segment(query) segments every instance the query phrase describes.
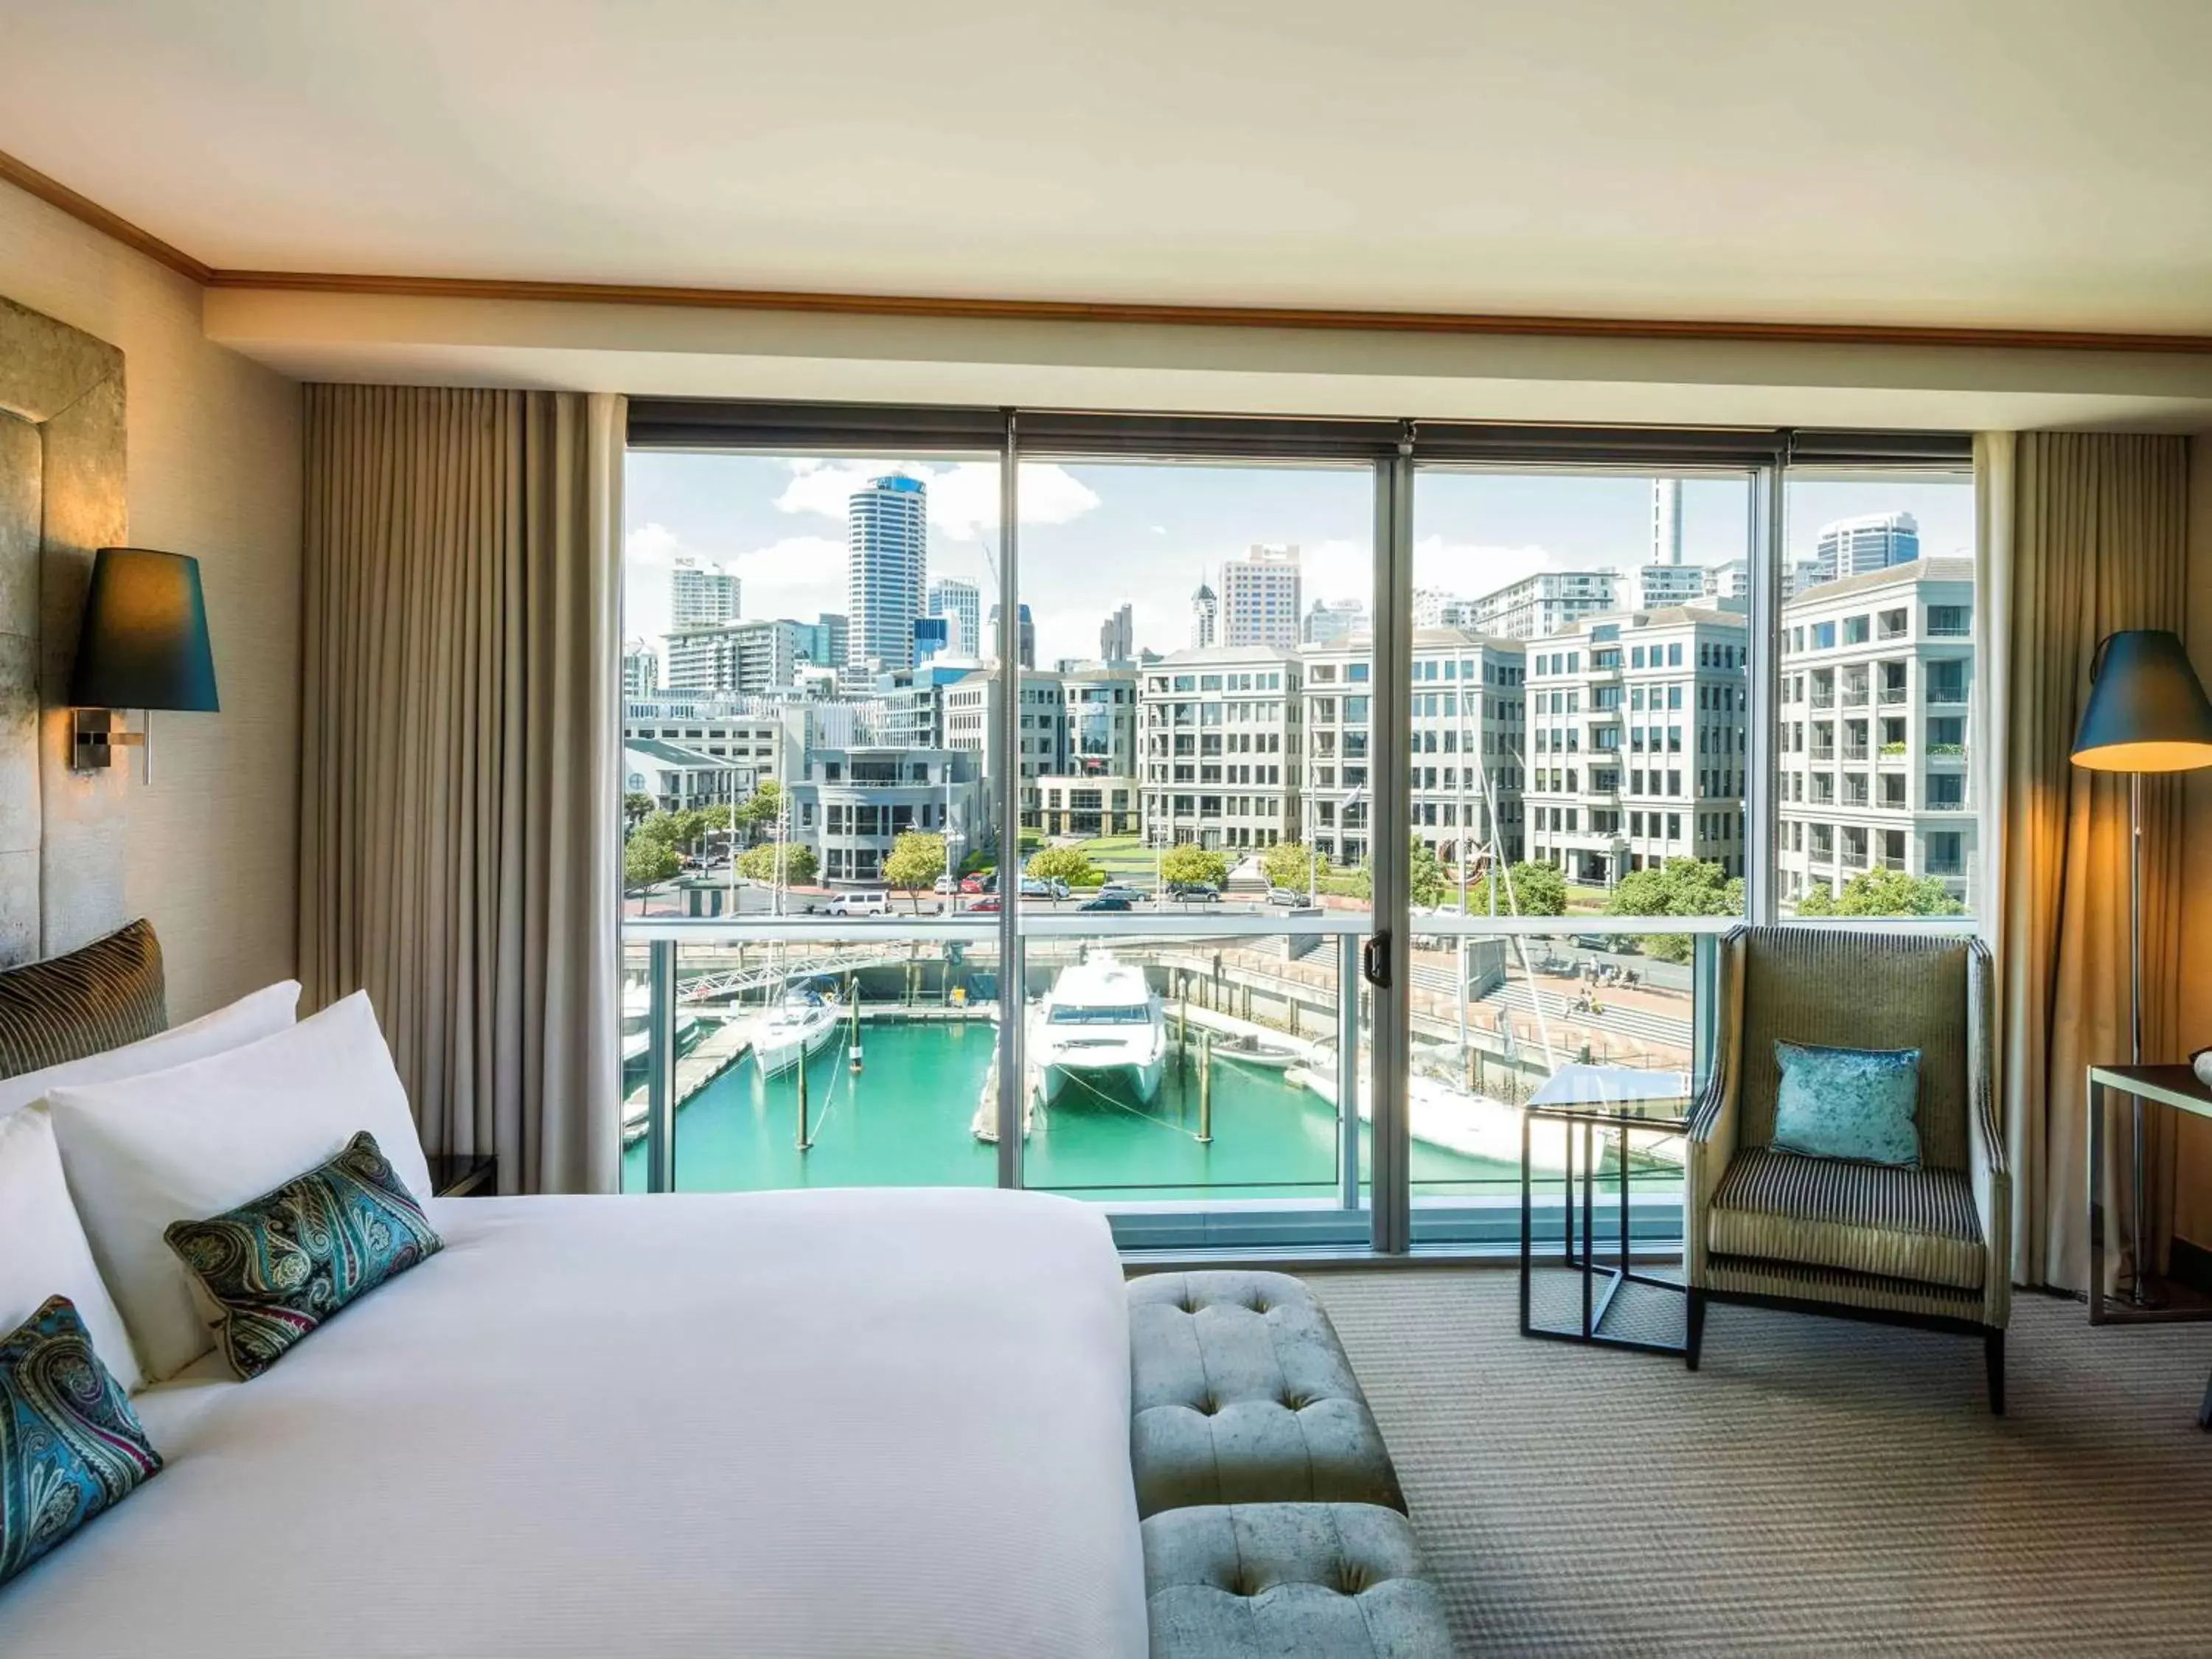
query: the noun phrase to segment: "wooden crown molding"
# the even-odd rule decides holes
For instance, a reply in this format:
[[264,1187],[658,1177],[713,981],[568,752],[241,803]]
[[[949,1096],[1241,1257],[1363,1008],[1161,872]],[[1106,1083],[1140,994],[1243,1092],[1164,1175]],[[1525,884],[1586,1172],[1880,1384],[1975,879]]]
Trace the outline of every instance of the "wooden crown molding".
[[5,180],[185,276],[205,286],[216,274],[214,269],[5,152],[0,150],[0,180]]
[[622,283],[236,270],[211,267],[2,151],[0,180],[6,180],[208,288],[377,296],[643,306],[852,316],[1509,337],[1539,337],[2212,356],[2212,335],[2021,328],[1671,319],[1317,307],[1249,307],[948,297]]

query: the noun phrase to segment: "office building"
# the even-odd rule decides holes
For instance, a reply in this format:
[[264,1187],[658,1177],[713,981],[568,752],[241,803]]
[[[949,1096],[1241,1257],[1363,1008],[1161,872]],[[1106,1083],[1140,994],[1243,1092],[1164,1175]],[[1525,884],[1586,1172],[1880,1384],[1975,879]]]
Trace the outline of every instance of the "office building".
[[1907,511],[1867,514],[1825,525],[1818,533],[1808,586],[1841,580],[1916,561],[1920,557],[1918,528],[1915,516]]
[[1133,605],[1124,601],[1101,623],[1099,659],[1107,665],[1132,663],[1135,660],[1136,652]]
[[848,505],[848,631],[846,667],[859,675],[877,666],[895,670],[913,665],[913,622],[922,612],[927,576],[927,490],[924,482],[900,473],[878,477],[850,496]]
[[1299,641],[1302,582],[1298,547],[1254,544],[1244,557],[1225,561],[1221,568],[1220,641],[1225,647],[1264,646],[1281,649],[1294,648]]
[[1704,568],[1703,596],[1707,602],[1718,601],[1723,609],[1734,605],[1749,606],[1749,564],[1746,558],[1733,558]]
[[1295,653],[1262,647],[1218,647],[1171,653],[1144,672],[1139,697],[1146,833],[1162,846],[1189,842],[1217,849],[1256,848],[1297,838],[1299,750],[1299,660]]
[[[1455,870],[1464,859],[1474,871],[1494,858],[1514,863],[1521,857],[1524,644],[1452,628],[1415,629],[1409,690],[1408,812],[1412,833]],[[1299,653],[1303,768],[1298,781],[1304,833],[1324,863],[1354,865],[1370,852],[1372,638],[1359,633],[1334,645],[1306,647]]]
[[944,576],[930,582],[927,592],[927,614],[951,618],[956,625],[948,634],[947,655],[974,659],[987,654],[981,633],[980,590],[975,583]]
[[622,659],[623,695],[627,698],[651,696],[659,687],[659,656],[644,641],[632,641],[624,645]]
[[671,630],[679,630],[738,619],[740,615],[740,579],[720,565],[703,562],[685,555],[675,559],[671,578]]
[[1218,600],[1212,588],[1202,580],[1191,599],[1192,617],[1190,635],[1191,649],[1212,649],[1218,643],[1219,626]]
[[1522,796],[1528,858],[1557,865],[1570,881],[1610,887],[1631,872],[1686,856],[1719,864],[1730,877],[1745,874],[1744,808],[1747,748],[1748,673],[1746,617],[1700,605],[1587,616],[1569,630],[1530,645],[1527,659],[1526,785]]
[[1325,647],[1340,642],[1357,631],[1365,631],[1369,626],[1368,607],[1357,599],[1325,601],[1316,599],[1304,619],[1302,643],[1307,646]]
[[1961,902],[1970,894],[1978,854],[1968,719],[1976,669],[1972,561],[1963,557],[1917,560],[1818,586],[1784,605],[1778,749],[1779,902],[1792,908],[1817,884],[1838,890],[1854,876],[1875,867],[1936,878]]
[[[1031,669],[1036,667],[1036,629],[1030,608],[1026,603],[1018,605],[1017,611],[1017,660],[1021,667]],[[1001,610],[994,604],[989,610],[985,627],[987,637],[993,642],[985,654],[987,659],[996,661],[1000,648]]]

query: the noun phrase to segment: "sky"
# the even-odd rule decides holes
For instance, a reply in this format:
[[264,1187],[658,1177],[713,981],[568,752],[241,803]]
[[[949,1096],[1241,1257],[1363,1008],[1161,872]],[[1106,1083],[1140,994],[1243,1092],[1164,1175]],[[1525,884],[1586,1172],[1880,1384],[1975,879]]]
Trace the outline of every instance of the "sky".
[[[1124,600],[1133,605],[1139,647],[1166,653],[1189,644],[1190,596],[1202,579],[1218,587],[1218,566],[1258,543],[1299,547],[1305,601],[1367,597],[1372,580],[1372,477],[1365,468],[1030,464],[1019,478],[1022,596],[1036,623],[1038,663],[1097,657],[1100,623]],[[741,578],[741,614],[811,621],[822,611],[848,611],[846,501],[856,487],[889,471],[906,471],[928,483],[930,575],[975,582],[987,613],[997,592],[999,476],[994,462],[878,461],[639,453],[628,459],[624,636],[653,639],[667,628],[670,569],[679,556],[727,566]],[[1415,585],[1472,598],[1544,568],[1632,568],[1649,561],[1650,482],[1647,477],[1423,472],[1414,495]],[[1821,524],[1864,513],[1909,509],[1919,519],[1923,553],[1971,554],[1974,496],[1970,483],[1890,478],[1791,482],[1788,501],[1788,558],[1809,556]],[[1749,486],[1741,478],[1692,479],[1683,483],[1684,562],[1706,564],[1745,555]]]

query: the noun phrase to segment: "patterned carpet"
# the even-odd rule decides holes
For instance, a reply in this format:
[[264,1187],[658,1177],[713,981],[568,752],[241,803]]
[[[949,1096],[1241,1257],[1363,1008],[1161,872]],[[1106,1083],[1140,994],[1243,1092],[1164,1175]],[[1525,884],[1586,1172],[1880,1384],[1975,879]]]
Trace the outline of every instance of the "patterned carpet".
[[1987,1414],[1978,1341],[1744,1309],[1714,1308],[1698,1374],[1667,1358],[1527,1340],[1516,1334],[1513,1273],[1480,1269],[1311,1273],[1350,1353],[1400,1469],[1416,1527],[1468,1654],[1663,1654],[2205,1655],[2212,1652],[2212,1437],[2194,1426],[2212,1355],[2212,1325],[2091,1328],[2079,1304],[2019,1296],[2009,1340],[2009,1416]]

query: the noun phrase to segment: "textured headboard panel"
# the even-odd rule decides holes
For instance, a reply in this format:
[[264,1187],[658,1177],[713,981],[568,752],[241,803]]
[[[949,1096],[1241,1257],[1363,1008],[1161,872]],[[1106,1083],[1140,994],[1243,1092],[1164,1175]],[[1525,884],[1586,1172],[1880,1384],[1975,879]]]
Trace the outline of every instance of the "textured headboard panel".
[[0,967],[62,953],[110,932],[127,920],[123,878],[127,768],[81,775],[68,769],[66,688],[93,553],[98,547],[127,543],[124,360],[118,349],[54,319],[0,298]]

